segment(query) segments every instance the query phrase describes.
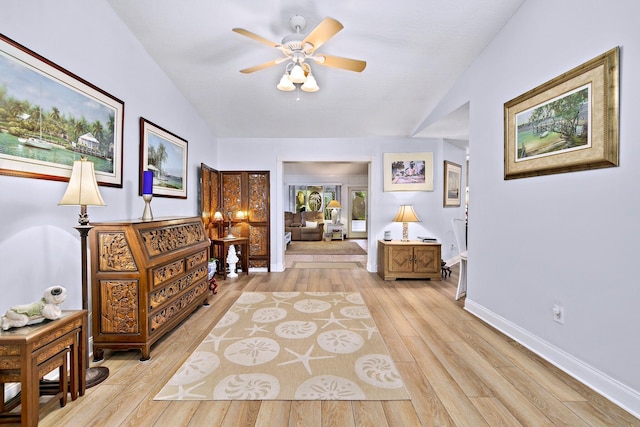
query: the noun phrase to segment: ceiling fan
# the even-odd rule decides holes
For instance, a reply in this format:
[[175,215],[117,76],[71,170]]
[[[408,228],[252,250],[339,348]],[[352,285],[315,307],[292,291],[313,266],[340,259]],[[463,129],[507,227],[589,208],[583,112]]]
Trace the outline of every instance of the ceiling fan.
[[[318,91],[318,88],[312,76],[309,64],[305,61],[310,60],[325,66],[359,72],[363,71],[367,65],[365,61],[334,56],[316,52],[323,44],[340,31],[344,27],[341,23],[333,18],[328,17],[324,19],[306,36],[300,33],[306,26],[307,22],[303,16],[295,15],[290,20],[290,25],[296,33],[285,36],[280,43],[276,43],[245,29],[233,27],[233,31],[262,43],[280,50],[284,56],[280,58],[274,59],[259,65],[240,70],[240,72],[248,74],[289,61],[283,79],[288,78],[288,86],[282,79],[277,88],[284,90],[292,90],[296,87],[292,83],[304,83],[301,88],[310,92]],[[307,79],[312,80],[307,83]]]

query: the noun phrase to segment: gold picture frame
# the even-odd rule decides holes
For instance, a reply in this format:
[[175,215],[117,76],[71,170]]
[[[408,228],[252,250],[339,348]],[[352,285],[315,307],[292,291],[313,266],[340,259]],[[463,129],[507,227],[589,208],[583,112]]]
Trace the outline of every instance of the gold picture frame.
[[504,104],[504,180],[618,166],[619,122],[618,114],[619,92],[619,48],[617,47],[511,100]]

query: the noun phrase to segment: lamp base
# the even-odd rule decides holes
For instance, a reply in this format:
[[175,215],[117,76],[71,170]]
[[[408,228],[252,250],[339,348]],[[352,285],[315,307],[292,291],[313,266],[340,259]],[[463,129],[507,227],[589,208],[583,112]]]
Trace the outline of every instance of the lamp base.
[[408,224],[407,222],[403,222],[402,225],[402,237],[401,241],[406,242],[410,241],[409,240],[408,235]]
[[91,367],[87,369],[85,377],[86,381],[86,388],[90,388],[94,386],[99,384],[109,377],[109,368],[102,366],[98,367]]
[[149,221],[153,220],[153,216],[151,208],[150,203],[152,199],[152,195],[150,194],[143,194],[142,198],[145,202],[145,206],[141,219],[144,221]]

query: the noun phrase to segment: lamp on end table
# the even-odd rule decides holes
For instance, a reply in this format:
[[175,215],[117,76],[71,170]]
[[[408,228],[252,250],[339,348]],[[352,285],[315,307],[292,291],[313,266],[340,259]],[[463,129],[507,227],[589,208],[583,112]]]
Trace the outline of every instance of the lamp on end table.
[[341,209],[341,205],[339,201],[334,199],[329,202],[327,206],[327,209],[331,209],[331,216],[332,222],[333,224],[337,224],[338,213],[338,209]]
[[[81,207],[78,221],[79,226],[75,227],[79,232],[81,240],[82,304],[82,308],[89,313],[88,294],[87,261],[87,236],[92,227],[89,223],[87,211],[87,206],[106,206],[99,192],[94,170],[94,163],[83,157],[82,159],[74,162],[68,186],[59,204],[60,205],[73,205]],[[86,387],[90,388],[104,381],[109,375],[109,369],[106,367],[89,367],[89,342],[85,343],[86,375]],[[87,333],[87,340],[90,334]]]
[[402,241],[409,241],[408,234],[408,222],[421,222],[414,210],[413,206],[409,205],[401,205],[398,212],[394,218],[393,222],[402,222]]

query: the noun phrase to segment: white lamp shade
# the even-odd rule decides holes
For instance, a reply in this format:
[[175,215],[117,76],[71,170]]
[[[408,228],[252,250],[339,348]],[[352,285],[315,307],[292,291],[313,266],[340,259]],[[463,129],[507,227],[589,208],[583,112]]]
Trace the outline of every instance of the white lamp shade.
[[96,206],[104,206],[105,204],[99,192],[94,171],[94,163],[87,160],[79,160],[74,162],[70,178],[67,189],[58,205],[76,205],[85,206],[89,205]]
[[404,222],[402,223],[411,222],[421,222],[411,205],[402,205],[393,220],[393,222]]
[[309,73],[306,80],[302,86],[301,87],[302,90],[306,92],[316,92],[320,89],[319,88],[315,79],[311,73]]
[[295,90],[295,86],[291,81],[290,82],[289,75],[285,73],[282,77],[278,85],[277,86],[278,89],[282,91],[291,91]]
[[307,78],[305,75],[304,71],[300,65],[296,64],[291,71],[290,75],[289,76],[289,80],[294,83],[303,83],[305,82]]

